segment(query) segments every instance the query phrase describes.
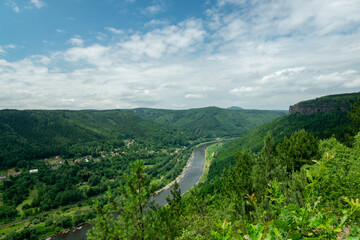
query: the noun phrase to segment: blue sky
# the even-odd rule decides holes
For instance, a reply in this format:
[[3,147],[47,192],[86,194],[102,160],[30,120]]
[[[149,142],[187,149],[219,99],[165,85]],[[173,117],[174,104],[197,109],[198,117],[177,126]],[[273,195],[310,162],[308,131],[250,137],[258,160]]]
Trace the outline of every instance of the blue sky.
[[15,0],[1,0],[0,5],[0,108],[35,109],[104,109],[146,107],[180,109],[213,106],[225,107],[234,106],[263,109],[285,109],[299,101],[330,94],[360,91],[360,0],[305,0],[301,1],[273,0],[209,0],[205,1],[175,0]]

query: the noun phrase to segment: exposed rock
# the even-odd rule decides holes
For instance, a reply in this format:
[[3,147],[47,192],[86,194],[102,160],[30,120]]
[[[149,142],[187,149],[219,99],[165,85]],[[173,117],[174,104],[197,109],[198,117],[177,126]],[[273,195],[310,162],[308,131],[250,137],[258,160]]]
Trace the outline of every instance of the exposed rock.
[[346,104],[340,104],[328,103],[318,104],[315,103],[311,104],[298,104],[291,106],[290,105],[289,112],[290,114],[294,113],[298,113],[308,115],[322,112],[326,112],[330,111],[339,110],[343,112],[345,112],[349,110],[350,108],[350,106]]
[[360,92],[355,93],[351,93],[332,95],[322,97],[310,100],[300,102],[294,105],[289,107],[289,114],[298,113],[307,115],[319,113],[339,110],[343,112],[346,112],[350,110],[352,105],[357,101],[360,96]]

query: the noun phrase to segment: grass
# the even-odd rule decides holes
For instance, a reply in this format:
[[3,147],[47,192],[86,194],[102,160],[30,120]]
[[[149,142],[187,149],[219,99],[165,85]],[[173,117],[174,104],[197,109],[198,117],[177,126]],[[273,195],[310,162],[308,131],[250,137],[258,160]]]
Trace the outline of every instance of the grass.
[[25,204],[29,204],[29,206],[37,195],[38,194],[38,190],[36,186],[35,185],[34,189],[29,192],[29,197],[16,207],[17,210],[20,214],[23,213],[23,209],[22,208]]
[[212,145],[207,148],[206,153],[204,169],[203,173],[198,183],[198,184],[206,182],[208,176],[209,168],[214,158],[218,151],[218,149],[222,147],[223,143],[217,143]]

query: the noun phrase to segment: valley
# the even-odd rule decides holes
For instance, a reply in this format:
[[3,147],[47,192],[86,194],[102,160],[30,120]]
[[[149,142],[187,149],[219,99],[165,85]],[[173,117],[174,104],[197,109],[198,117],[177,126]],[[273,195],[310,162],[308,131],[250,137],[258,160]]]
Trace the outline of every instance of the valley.
[[[267,111],[209,108],[173,111],[169,110],[147,109],[98,111],[24,111],[8,110],[0,111],[2,130],[2,165],[3,178],[0,183],[2,224],[0,234],[4,239],[45,238],[60,231],[52,239],[78,239],[86,236],[90,239],[104,239],[113,231],[124,231],[117,238],[122,239],[135,228],[140,220],[148,229],[143,232],[157,230],[159,239],[190,236],[205,236],[210,239],[227,236],[231,239],[259,234],[283,236],[292,235],[296,240],[308,235],[316,228],[324,236],[336,236],[345,226],[353,228],[352,235],[357,233],[356,221],[360,207],[357,203],[359,190],[356,182],[360,177],[357,173],[359,137],[360,126],[358,122],[359,93],[335,95],[299,103],[297,109],[316,109],[314,102],[324,106],[332,106],[315,113],[303,110],[291,110],[291,114],[285,115],[285,111]],[[332,222],[332,226],[324,229],[321,220],[316,226],[312,221],[322,215],[325,211],[333,212],[324,221]],[[182,173],[183,178],[179,179],[179,186],[156,192],[176,179]],[[204,154],[208,145],[200,145],[208,141],[219,142],[209,147],[209,153]],[[301,211],[310,212],[308,218],[297,219]],[[119,211],[118,220],[111,219],[107,214]],[[318,207],[312,204],[319,195],[323,199]],[[151,214],[142,214],[142,208],[151,208]],[[290,214],[292,220],[284,223],[284,214]],[[119,222],[126,225],[122,227],[109,228]],[[234,224],[219,228],[221,223],[225,226],[225,220]],[[58,146],[56,151],[49,151],[49,146]],[[342,214],[345,221],[339,223],[337,219]],[[303,224],[302,233],[296,228],[299,224]],[[90,225],[82,223],[90,221],[93,227],[89,232]],[[156,207],[148,200],[155,200]],[[18,151],[24,155],[17,156]]]

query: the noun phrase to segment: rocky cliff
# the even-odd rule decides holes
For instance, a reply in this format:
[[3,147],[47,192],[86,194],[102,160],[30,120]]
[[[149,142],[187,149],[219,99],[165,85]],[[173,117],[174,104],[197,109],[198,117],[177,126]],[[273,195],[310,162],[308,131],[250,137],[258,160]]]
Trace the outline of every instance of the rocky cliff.
[[360,96],[360,93],[352,93],[348,94],[331,95],[314,99],[314,100],[305,101],[301,102],[289,107],[289,114],[297,113],[304,114],[308,115],[317,113],[324,112],[339,110],[343,112],[350,110],[352,104],[354,104]]

